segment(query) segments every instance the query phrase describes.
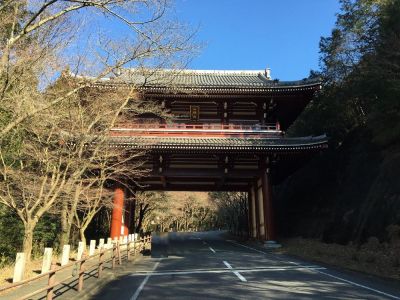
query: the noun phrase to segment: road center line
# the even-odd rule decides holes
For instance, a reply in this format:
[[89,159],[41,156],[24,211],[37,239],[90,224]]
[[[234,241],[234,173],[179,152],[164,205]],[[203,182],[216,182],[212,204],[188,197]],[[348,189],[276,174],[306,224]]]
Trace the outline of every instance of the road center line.
[[247,279],[243,276],[237,271],[232,272],[243,282],[247,282]]
[[160,259],[154,266],[151,273],[150,273],[145,277],[140,285],[134,294],[130,299],[131,300],[136,300],[140,294],[144,287],[147,282],[152,274],[156,269],[161,261]]
[[[321,271],[316,268],[305,267],[305,269],[312,270],[318,273],[335,279],[339,281],[347,283],[351,285],[366,289],[393,299],[400,300],[400,297],[390,294],[384,292],[355,282],[349,280]],[[259,253],[267,254],[272,256],[281,261],[297,265],[298,266],[302,266],[300,265],[302,264],[291,261],[285,261],[275,255],[244,245],[241,244],[234,241],[228,240],[227,241],[236,245],[241,246],[245,248],[250,249]]]
[[216,251],[211,247],[208,248],[214,253],[216,253]]
[[243,282],[247,282],[246,278],[243,276],[237,271],[233,270],[232,266],[226,261],[223,261],[223,262],[227,267],[227,268],[232,270],[233,271],[233,275],[234,274]]
[[227,261],[223,261],[224,265],[225,264],[228,269],[232,269],[232,267]]

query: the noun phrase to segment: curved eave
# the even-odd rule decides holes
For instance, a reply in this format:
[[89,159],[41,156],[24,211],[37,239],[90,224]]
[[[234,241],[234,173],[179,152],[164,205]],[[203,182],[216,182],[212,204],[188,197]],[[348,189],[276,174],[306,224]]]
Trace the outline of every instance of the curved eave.
[[164,94],[176,96],[183,95],[203,95],[207,94],[211,95],[220,94],[263,94],[296,92],[313,91],[321,90],[321,83],[319,82],[292,85],[289,83],[285,83],[268,86],[230,86],[232,85],[224,86],[137,86],[127,83],[94,82],[91,86],[92,87],[107,89],[132,88],[136,88],[140,92],[146,94]]
[[[110,138],[110,146],[138,150],[142,150],[156,152],[215,152],[258,153],[272,152],[277,153],[301,153],[318,151],[327,148],[328,144],[328,140],[326,136],[321,136],[308,139],[308,140],[296,138],[262,139],[238,139],[236,144],[233,138],[228,141],[221,139],[220,143],[214,139],[212,144],[206,139],[193,139],[193,142],[181,141],[175,138],[170,140],[164,139],[153,143],[142,138],[114,137]],[[242,143],[247,141],[247,144]]]

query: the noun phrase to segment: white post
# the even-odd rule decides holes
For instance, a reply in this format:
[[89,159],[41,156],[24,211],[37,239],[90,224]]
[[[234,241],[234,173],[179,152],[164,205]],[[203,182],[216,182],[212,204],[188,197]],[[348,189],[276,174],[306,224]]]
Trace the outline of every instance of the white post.
[[126,236],[124,236],[123,241],[124,244],[126,244],[128,240],[128,237]]
[[132,240],[132,234],[128,234],[128,242],[131,242]]
[[98,247],[100,250],[104,248],[104,239],[102,238],[100,239],[99,240],[99,246]]
[[89,256],[90,256],[94,255],[96,246],[96,240],[92,240],[90,241],[89,252]]
[[135,233],[134,236],[134,240],[137,241],[138,239],[138,233]]
[[41,272],[42,274],[49,271],[51,266],[52,258],[52,248],[45,248],[43,258],[43,260]]
[[63,247],[61,263],[61,266],[67,265],[69,262],[70,249],[70,245],[64,245]]
[[122,244],[124,240],[124,236],[120,236],[119,242],[121,243],[119,244]]
[[107,238],[107,247],[106,245],[107,249],[113,248],[112,247],[112,240],[109,236],[109,238]]
[[78,244],[77,259],[77,260],[81,260],[84,250],[85,246],[83,243],[83,242],[80,241]]
[[21,252],[19,253],[17,253],[16,258],[13,277],[13,283],[21,281],[24,277],[26,261],[26,257],[25,253]]

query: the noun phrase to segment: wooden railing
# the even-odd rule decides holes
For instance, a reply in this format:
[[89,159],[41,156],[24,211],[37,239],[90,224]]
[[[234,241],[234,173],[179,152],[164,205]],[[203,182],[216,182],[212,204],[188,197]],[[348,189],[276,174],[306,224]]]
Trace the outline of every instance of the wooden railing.
[[[47,283],[43,287],[17,298],[21,300],[26,299],[43,292],[46,292],[46,299],[49,300],[53,299],[54,293],[54,288],[72,278],[77,277],[78,283],[77,292],[82,291],[84,284],[84,275],[90,272],[97,271],[97,279],[102,276],[103,269],[105,262],[111,262],[112,269],[114,269],[117,263],[121,265],[124,258],[129,261],[133,251],[133,256],[140,251],[136,250],[145,250],[147,246],[151,243],[151,236],[145,236],[145,237],[136,241],[131,241],[121,242],[117,240],[113,241],[112,248],[107,249],[103,248],[99,249],[98,253],[88,256],[84,254],[81,259],[67,264],[63,266],[58,267],[54,260],[49,271],[31,278],[0,288],[0,296],[9,291],[16,288],[20,288],[28,284],[43,278],[48,278]],[[56,274],[70,267],[75,267],[77,271],[68,276],[56,282]],[[95,258],[99,258],[97,262],[91,265],[90,271],[86,266],[89,261],[93,261]],[[107,253],[109,255],[108,260],[106,257]]]
[[274,136],[283,134],[280,128],[279,123],[275,124],[259,125],[219,124],[144,124],[125,123],[121,124],[117,124],[117,126],[111,130],[111,136],[129,136],[152,135],[187,135],[192,136],[196,135],[221,136],[232,136],[261,135]]

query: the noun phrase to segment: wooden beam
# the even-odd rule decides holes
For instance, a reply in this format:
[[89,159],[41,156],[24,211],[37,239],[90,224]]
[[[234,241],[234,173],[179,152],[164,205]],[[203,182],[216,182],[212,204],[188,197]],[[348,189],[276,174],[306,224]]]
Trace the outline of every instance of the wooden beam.
[[253,179],[257,177],[261,176],[261,172],[257,170],[229,170],[227,174],[225,173],[224,169],[215,169],[211,170],[203,169],[183,169],[185,170],[179,169],[167,169],[159,173],[154,171],[149,174],[149,177],[160,177],[160,175],[163,177],[188,178],[217,178],[219,179],[223,177],[229,178],[246,179]]
[[167,186],[167,181],[165,176],[161,176],[161,179],[160,177],[162,184],[162,185],[165,189]]
[[197,191],[201,192],[216,191],[225,191],[244,192],[248,191],[248,186],[246,185],[242,185],[238,186],[232,185],[219,186],[211,185],[174,185],[170,184],[166,187],[164,188],[161,184],[159,185],[151,185],[140,187],[137,188],[138,191]]

